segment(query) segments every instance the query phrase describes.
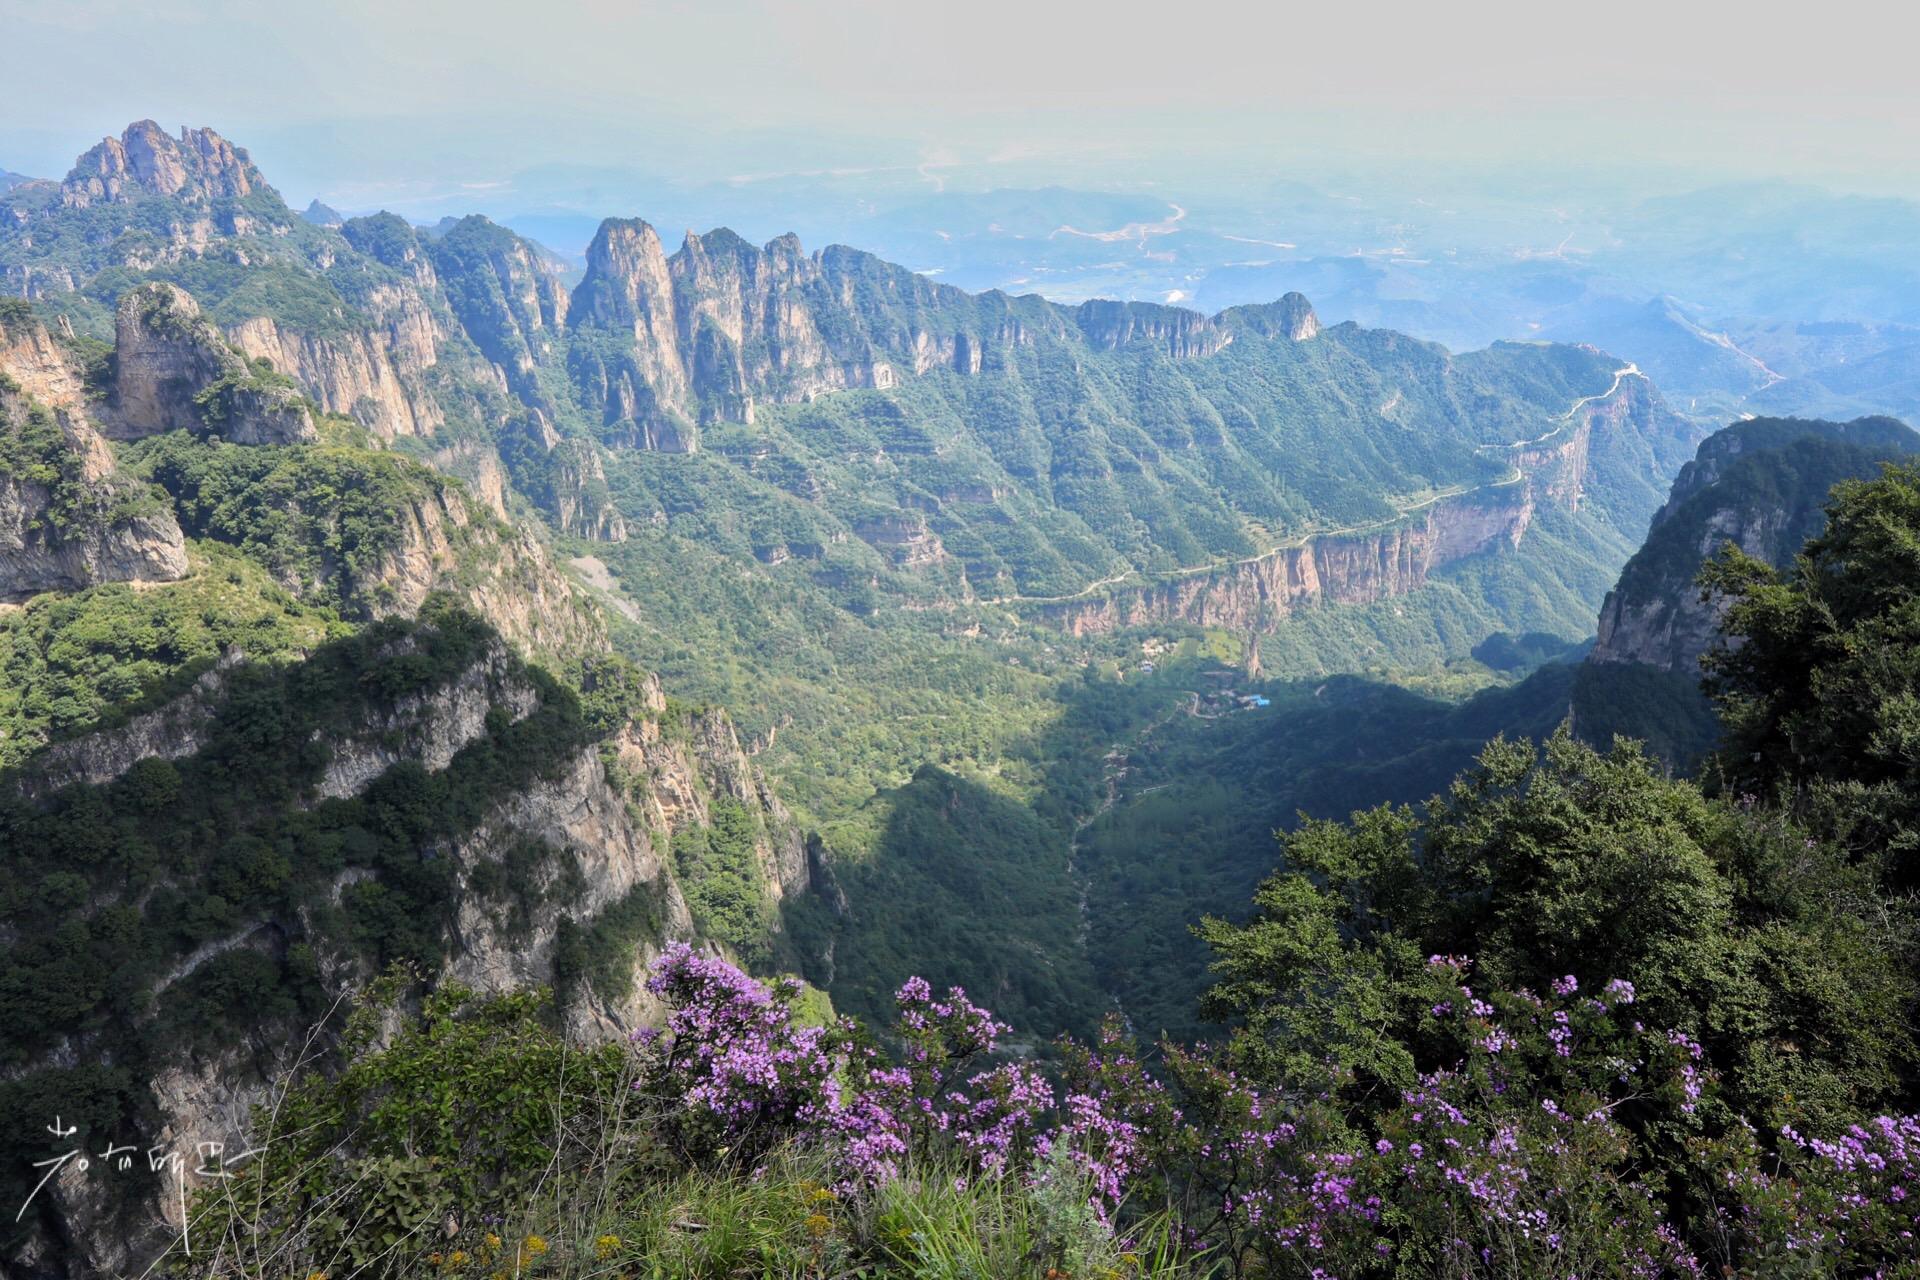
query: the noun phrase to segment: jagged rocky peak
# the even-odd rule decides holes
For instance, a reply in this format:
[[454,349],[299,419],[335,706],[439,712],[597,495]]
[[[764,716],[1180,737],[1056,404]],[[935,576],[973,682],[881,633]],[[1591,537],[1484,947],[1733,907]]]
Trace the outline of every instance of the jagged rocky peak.
[[150,119],[131,123],[119,138],[108,137],[81,156],[63,184],[63,203],[77,208],[102,203],[128,203],[149,195],[203,204],[221,198],[241,198],[259,192],[272,192],[244,149],[233,145],[211,129],[183,128],[177,140]]
[[664,307],[666,319],[671,317],[671,284],[664,247],[656,230],[642,219],[605,219],[586,250],[586,272],[573,297],[572,313],[576,324],[611,328],[638,324],[656,318]]
[[448,283],[448,302],[467,334],[524,400],[539,407],[553,408],[534,374],[539,363],[552,352],[552,336],[565,323],[570,299],[557,271],[533,244],[480,215],[472,215],[449,224],[428,246],[440,278]]
[[240,444],[284,444],[311,441],[317,434],[308,406],[289,380],[251,362],[228,343],[187,292],[169,283],[150,282],[126,293],[117,309],[114,371],[105,420],[109,435],[127,440],[179,429],[203,430]]
[[1272,338],[1283,338],[1296,342],[1312,339],[1320,333],[1320,324],[1309,300],[1298,292],[1289,292],[1275,302],[1230,308],[1214,318],[1217,323],[1231,330],[1243,330]]
[[395,270],[411,271],[417,263],[425,262],[425,254],[418,234],[413,226],[397,215],[384,211],[344,221],[341,227],[342,235],[354,249]]
[[793,403],[844,388],[889,388],[903,375],[943,367],[977,373],[984,347],[1018,341],[1021,328],[1003,295],[979,299],[841,245],[808,256],[792,234],[757,248],[727,229],[688,235],[670,256],[653,227],[640,220],[607,220],[588,249],[586,274],[573,295],[569,323],[575,330],[599,329],[621,340],[575,351],[571,368],[588,404],[602,412],[611,439],[642,448],[690,451],[698,447],[697,425],[718,421],[753,422],[756,402]]
[[696,283],[717,282],[722,278],[748,285],[758,276],[763,252],[727,227],[719,227],[703,236],[689,229],[684,233],[682,245],[671,261],[677,276]]

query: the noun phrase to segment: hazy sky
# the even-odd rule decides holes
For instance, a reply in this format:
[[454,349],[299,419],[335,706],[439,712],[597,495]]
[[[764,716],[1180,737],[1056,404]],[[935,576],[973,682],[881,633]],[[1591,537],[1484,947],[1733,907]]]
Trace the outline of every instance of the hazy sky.
[[947,173],[986,185],[999,165],[1018,179],[1048,171],[1118,180],[1200,173],[1221,181],[1421,162],[1429,167],[1552,164],[1576,170],[1797,176],[1845,188],[1920,196],[1920,84],[1909,65],[1920,23],[1913,7],[1836,0],[1777,19],[1763,5],[1665,3],[1234,4],[983,0],[938,4],[845,0],[816,4],[462,0],[0,0],[0,167],[58,177],[78,151],[134,118],[211,125],[244,144],[292,200],[319,193],[364,205],[498,191],[510,202],[514,175],[541,165],[603,165],[689,181],[838,167]]

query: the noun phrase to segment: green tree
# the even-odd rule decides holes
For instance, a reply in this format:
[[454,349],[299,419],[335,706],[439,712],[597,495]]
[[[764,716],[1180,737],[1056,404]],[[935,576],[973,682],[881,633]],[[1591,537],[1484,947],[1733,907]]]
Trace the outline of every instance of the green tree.
[[1707,683],[1727,728],[1718,764],[1725,786],[1736,794],[1785,798],[1805,820],[1879,866],[1892,885],[1903,890],[1920,885],[1920,464],[1887,465],[1879,479],[1836,484],[1827,508],[1828,524],[1784,575],[1728,546],[1702,573],[1702,586],[1729,601],[1723,631],[1743,641],[1710,657]]
[[1757,1117],[1834,1116],[1905,1094],[1913,1077],[1915,1044],[1905,1025],[1913,983],[1900,961],[1904,933],[1862,918],[1872,886],[1841,858],[1776,814],[1708,799],[1690,782],[1667,778],[1634,743],[1598,754],[1561,731],[1543,747],[1498,740],[1422,814],[1388,807],[1355,814],[1349,822],[1311,821],[1281,838],[1287,867],[1260,886],[1252,918],[1241,925],[1211,918],[1200,929],[1216,956],[1207,1013],[1234,1022],[1237,1055],[1256,1075],[1297,1083],[1343,1079],[1355,1104],[1397,1095],[1418,1070],[1445,1065],[1420,1038],[1421,1018],[1437,998],[1428,955],[1471,956],[1479,982],[1489,987],[1540,991],[1569,974],[1590,985],[1621,978],[1635,983],[1650,1020],[1694,1031],[1729,1077],[1729,1095]]

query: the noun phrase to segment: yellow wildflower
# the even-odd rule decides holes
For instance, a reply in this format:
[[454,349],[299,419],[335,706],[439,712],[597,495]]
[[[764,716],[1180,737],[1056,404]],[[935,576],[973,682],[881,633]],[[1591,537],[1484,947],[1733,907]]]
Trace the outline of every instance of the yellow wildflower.
[[548,1244],[539,1234],[529,1234],[522,1242],[522,1249],[528,1256],[537,1258],[545,1254],[548,1250]]
[[818,1238],[828,1234],[832,1229],[832,1220],[820,1213],[814,1213],[805,1219],[804,1226],[809,1235]]
[[813,1203],[831,1202],[836,1198],[834,1192],[830,1189],[823,1186],[814,1188],[809,1197]]
[[469,1261],[469,1256],[465,1250],[456,1249],[447,1257],[445,1265],[449,1268],[455,1268],[463,1266]]
[[483,1238],[483,1242],[488,1250],[497,1250],[501,1247],[503,1242],[501,1237],[497,1234],[493,1232],[487,1232]]
[[605,1261],[620,1249],[622,1242],[618,1235],[608,1233],[598,1237],[595,1242],[595,1252],[596,1260]]

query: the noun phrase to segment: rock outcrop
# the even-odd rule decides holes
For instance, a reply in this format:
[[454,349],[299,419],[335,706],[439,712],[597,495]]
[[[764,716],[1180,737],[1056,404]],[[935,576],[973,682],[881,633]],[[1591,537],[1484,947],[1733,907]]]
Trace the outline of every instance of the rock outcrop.
[[115,473],[113,456],[92,423],[79,373],[45,328],[27,313],[0,313],[0,600],[13,600],[47,590],[77,590],[105,582],[151,583],[178,580],[188,569],[182,533],[170,509],[143,485]]
[[196,754],[204,745],[204,734],[228,688],[227,672],[245,659],[244,653],[233,649],[197,678],[187,692],[112,729],[101,730],[44,747],[14,782],[20,793],[33,800],[74,785],[101,785],[122,776],[138,762],[145,759],[176,760]]
[[553,358],[557,336],[565,323],[570,299],[557,273],[530,243],[477,214],[461,220],[430,245],[436,271],[455,318],[521,401],[550,413],[553,408],[537,379],[537,370]]
[[1282,338],[1295,342],[1309,341],[1320,332],[1319,321],[1308,299],[1298,292],[1289,292],[1273,303],[1241,306],[1228,309],[1214,319],[1217,324],[1230,332],[1240,330],[1271,338]]
[[[286,555],[268,566],[279,584],[300,597],[331,602],[348,620],[361,621],[414,616],[434,592],[446,592],[485,618],[522,653],[561,660],[601,651],[606,643],[605,620],[576,579],[556,564],[546,543],[531,528],[502,518],[464,487],[410,463],[401,463],[405,482],[387,486],[386,526],[375,543],[351,556],[336,555],[328,545],[315,545],[309,555]],[[292,526],[311,529],[316,540],[329,539],[337,518],[331,494],[312,494],[269,477],[262,485],[275,514],[290,517]]]
[[857,536],[885,554],[897,565],[903,568],[916,568],[938,563],[946,560],[946,552],[940,538],[928,529],[924,518],[916,513],[904,512],[872,517],[854,521],[853,530]]
[[1701,658],[1723,640],[1718,631],[1725,604],[1703,594],[1694,581],[1704,563],[1729,543],[1778,569],[1788,566],[1805,542],[1824,528],[1824,507],[1831,487],[1843,479],[1872,477],[1882,462],[1920,453],[1920,435],[1891,418],[1864,418],[1849,423],[1757,418],[1728,427],[1708,438],[1675,480],[1669,499],[1655,515],[1647,537],[1604,602],[1598,621],[1598,639],[1587,661],[1598,664],[1640,664],[1690,676],[1699,673]]
[[164,197],[191,204],[206,204],[219,199],[239,199],[268,188],[244,149],[235,146],[210,129],[183,128],[178,139],[171,137],[152,120],[143,120],[130,125],[119,138],[108,137],[81,156],[61,187],[65,205],[82,208],[101,203],[129,203],[144,197]]
[[558,529],[590,540],[614,543],[624,542],[629,535],[625,518],[612,501],[599,449],[586,441],[561,440],[547,454],[543,496]]
[[[516,723],[534,710],[539,699],[504,644],[487,648],[451,680],[429,692],[369,710],[363,717],[328,737],[328,759],[312,794],[319,800],[352,797],[394,766],[408,761],[434,772],[447,768],[457,753],[497,726],[489,723],[490,717],[505,716],[505,723]],[[382,662],[402,661],[419,649],[415,636],[407,635],[379,655]]]
[[425,382],[427,372],[438,362],[440,335],[429,311],[420,300],[403,295],[383,295],[390,304],[383,323],[367,329],[345,329],[318,334],[300,331],[263,316],[240,322],[228,331],[226,338],[250,360],[263,360],[293,381],[325,411],[350,417],[383,439],[432,435],[444,423],[444,414]]
[[711,798],[725,796],[756,816],[753,852],[763,887],[773,903],[808,890],[814,880],[802,832],[741,745],[730,716],[723,708],[709,707],[683,713],[673,721],[656,680],[651,715],[636,720],[615,739],[616,759],[623,772],[645,782],[638,799],[651,827],[671,834],[712,824]]
[[290,381],[246,359],[202,313],[191,295],[174,285],[152,282],[128,291],[117,308],[113,379],[102,417],[110,437],[132,439],[175,430],[206,431],[238,444],[289,444],[313,440],[317,433],[306,403]]
[[1213,355],[1232,341],[1232,333],[1199,313],[1171,306],[1147,303],[1094,300],[1082,304],[1073,311],[1074,320],[1090,346],[1098,350],[1114,351],[1139,343],[1161,349],[1172,359],[1191,359]]
[[[153,502],[138,485],[108,480],[86,485],[48,485],[10,473],[0,461],[0,601],[13,601],[48,590],[75,590],[110,582],[151,583],[175,581],[186,575],[188,565],[180,529],[165,505]],[[0,392],[0,433],[11,434],[16,430]]]
[[1519,544],[1532,517],[1532,501],[1519,485],[1432,505],[1410,520],[1363,533],[1326,535],[1210,570],[1179,576],[1147,587],[1115,590],[1099,598],[1042,606],[1041,613],[1077,636],[1155,622],[1176,621],[1249,633],[1270,633],[1300,610],[1327,605],[1364,604],[1408,593],[1424,585],[1434,572],[1468,556]]

